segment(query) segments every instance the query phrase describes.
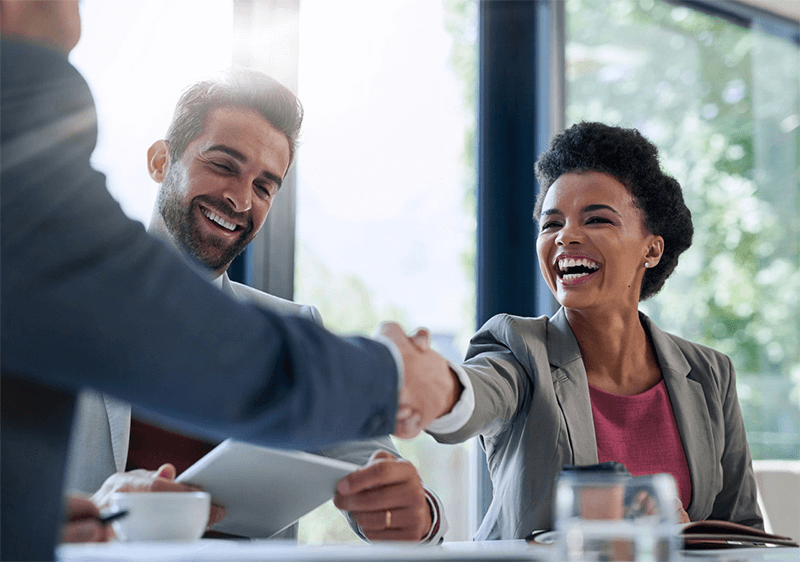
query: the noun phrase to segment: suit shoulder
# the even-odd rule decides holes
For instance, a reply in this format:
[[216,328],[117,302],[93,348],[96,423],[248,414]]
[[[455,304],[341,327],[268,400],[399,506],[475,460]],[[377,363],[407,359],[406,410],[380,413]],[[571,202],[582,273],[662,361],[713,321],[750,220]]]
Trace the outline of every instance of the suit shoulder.
[[502,313],[494,316],[487,321],[476,333],[476,337],[483,335],[490,335],[497,340],[505,342],[509,344],[526,342],[532,338],[544,340],[546,337],[546,330],[548,318],[546,316],[538,317],[525,317]]
[[275,296],[235,281],[230,281],[235,295],[239,300],[246,301],[271,311],[282,314],[299,316],[316,322],[322,324],[321,316],[318,310],[314,306],[301,304]]
[[706,378],[713,382],[723,393],[735,378],[735,372],[731,359],[726,354],[704,345],[692,342],[672,334],[666,334],[679,349],[690,366],[694,378]]

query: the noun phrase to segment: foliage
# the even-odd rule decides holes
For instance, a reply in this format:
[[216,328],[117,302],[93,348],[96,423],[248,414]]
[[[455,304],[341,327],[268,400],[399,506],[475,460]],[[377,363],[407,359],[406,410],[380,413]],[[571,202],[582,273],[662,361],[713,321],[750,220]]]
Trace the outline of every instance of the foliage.
[[792,374],[800,370],[800,261],[800,209],[797,204],[800,181],[799,56],[795,45],[739,27],[725,20],[653,0],[568,0],[568,96],[567,123],[591,119],[638,128],[659,146],[663,164],[681,183],[695,222],[695,241],[661,294],[641,307],[664,328],[729,354],[738,370],[740,396],[754,457],[800,458],[800,387]]

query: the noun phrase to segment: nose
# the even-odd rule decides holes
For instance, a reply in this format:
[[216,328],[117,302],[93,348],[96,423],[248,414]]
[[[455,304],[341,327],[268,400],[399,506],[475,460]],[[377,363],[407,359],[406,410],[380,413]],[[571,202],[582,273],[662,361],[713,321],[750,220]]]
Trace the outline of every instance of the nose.
[[252,190],[249,184],[245,184],[245,182],[232,182],[227,184],[223,193],[224,198],[232,207],[237,212],[245,212],[251,209],[252,203]]
[[584,241],[584,237],[582,229],[572,221],[567,221],[558,232],[556,239],[556,245],[563,246],[570,244],[580,244]]

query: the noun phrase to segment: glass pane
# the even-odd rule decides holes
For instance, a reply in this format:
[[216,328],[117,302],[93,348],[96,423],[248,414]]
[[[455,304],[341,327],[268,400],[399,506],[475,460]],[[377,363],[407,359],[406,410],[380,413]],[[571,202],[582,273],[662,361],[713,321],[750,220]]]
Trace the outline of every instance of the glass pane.
[[[298,93],[307,111],[297,165],[297,256],[295,278],[295,300],[318,306],[327,326],[336,332],[371,334],[381,320],[394,319],[410,330],[423,325],[432,330],[437,350],[456,361],[462,360],[467,338],[475,329],[474,290],[475,213],[471,195],[476,177],[469,131],[474,131],[474,91],[465,92],[465,59],[476,54],[476,12],[474,3],[421,0],[354,1],[303,0],[300,4],[300,61]],[[450,525],[447,540],[469,539],[467,484],[471,446],[441,446],[426,435],[410,442],[398,442],[402,454],[417,465],[424,480],[443,500]],[[357,540],[330,503],[301,521],[301,543],[328,540]]]
[[130,217],[149,225],[158,185],[149,178],[146,166],[147,149],[155,141],[164,137],[179,95],[186,86],[230,66],[232,53],[233,0],[204,0],[174,0],[114,0],[114,2],[93,1],[81,3],[82,37],[69,59],[83,74],[90,86],[96,102],[99,122],[99,139],[92,160],[94,167],[106,174],[109,190]]
[[746,29],[721,18],[652,0],[567,0],[567,124],[585,120],[636,127],[659,147],[664,167],[681,183],[696,226],[693,244],[660,294],[640,307],[665,330],[729,354],[737,370],[739,397],[754,458],[800,459],[800,161],[800,53],[797,45],[755,29]]

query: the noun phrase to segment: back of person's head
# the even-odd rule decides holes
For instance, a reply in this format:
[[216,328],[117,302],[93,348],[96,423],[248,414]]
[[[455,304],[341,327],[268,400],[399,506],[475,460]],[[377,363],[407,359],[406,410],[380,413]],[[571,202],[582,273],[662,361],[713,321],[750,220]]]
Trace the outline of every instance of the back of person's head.
[[681,188],[677,181],[663,172],[659,164],[657,148],[636,129],[629,129],[592,122],[581,122],[560,133],[553,138],[547,151],[540,155],[536,163],[536,174],[540,187],[534,211],[534,219],[538,221],[544,199],[550,187],[562,174],[596,172],[607,174],[621,183],[630,193],[637,208],[641,209],[645,227],[653,234],[664,237],[664,252],[658,264],[646,271],[640,293],[640,301],[656,295],[677,265],[680,254],[690,247],[693,234],[691,212],[685,204]]
[[289,142],[290,154],[290,164],[293,159],[303,118],[303,108],[296,96],[287,88],[272,78],[260,72],[248,69],[232,69],[220,76],[195,83],[183,92],[177,104],[166,136],[171,160],[175,161],[181,158],[187,146],[203,132],[208,117],[214,110],[224,107],[232,107],[250,109],[257,112],[276,129],[284,134]]

